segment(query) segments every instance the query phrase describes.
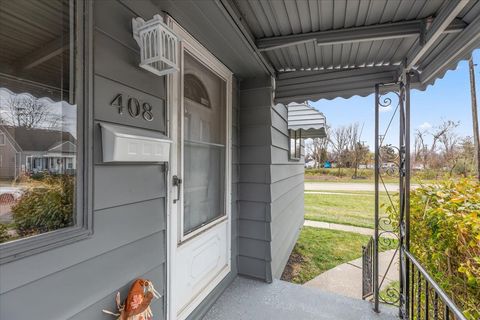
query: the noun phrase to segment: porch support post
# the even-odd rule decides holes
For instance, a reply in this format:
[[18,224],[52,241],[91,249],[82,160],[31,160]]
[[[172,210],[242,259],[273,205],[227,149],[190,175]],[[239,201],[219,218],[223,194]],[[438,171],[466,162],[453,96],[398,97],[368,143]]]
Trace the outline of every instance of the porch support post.
[[400,121],[399,125],[400,129],[399,140],[399,188],[400,206],[399,210],[400,214],[399,221],[399,258],[400,262],[399,267],[400,304],[399,313],[399,317],[403,319],[403,314],[402,310],[404,307],[404,294],[406,273],[405,275],[406,268],[403,262],[406,261],[404,256],[405,232],[405,189],[406,185],[405,181],[406,177],[406,126],[405,103],[405,96],[406,92],[404,83],[405,79],[403,76],[399,84],[399,101]]
[[[405,76],[405,226],[404,249],[409,251],[410,237],[410,191],[411,171],[410,160],[411,160],[410,149],[410,85],[411,75],[408,71]],[[404,312],[404,319],[409,319],[410,302],[410,290],[414,288],[410,288],[410,264],[406,258],[405,253],[402,258],[405,259],[405,274],[404,296],[403,296],[405,305]]]
[[379,289],[378,285],[379,281],[378,276],[378,255],[379,233],[379,167],[380,165],[379,146],[379,86],[378,83],[375,87],[375,173],[375,217],[374,245],[373,273],[373,279],[374,301],[374,311],[378,313],[379,311]]

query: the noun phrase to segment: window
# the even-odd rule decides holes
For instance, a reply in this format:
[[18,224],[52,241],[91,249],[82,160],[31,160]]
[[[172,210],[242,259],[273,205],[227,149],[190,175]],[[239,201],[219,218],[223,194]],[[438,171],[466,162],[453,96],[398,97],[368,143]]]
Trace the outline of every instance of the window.
[[299,161],[301,157],[301,131],[299,131],[289,130],[289,141],[290,139],[289,146],[289,158],[292,160]]
[[[68,240],[84,238],[89,232],[88,213],[83,204],[86,194],[84,189],[86,176],[83,170],[86,153],[82,146],[90,140],[82,131],[87,107],[83,104],[84,84],[83,69],[88,62],[84,58],[84,45],[83,20],[86,4],[82,1],[69,0],[60,2],[53,7],[49,1],[5,1],[0,9],[2,16],[9,15],[9,19],[0,19],[0,42],[2,46],[0,53],[0,64],[6,67],[6,72],[0,73],[0,112],[2,116],[0,142],[5,145],[0,151],[2,158],[15,159],[0,170],[0,263],[64,243]],[[73,148],[62,148],[67,144],[72,144]]]
[[185,75],[184,80],[184,195],[183,235],[187,235],[226,215],[225,198],[226,183],[225,179],[226,169],[225,165],[226,149],[226,128],[225,124],[226,110],[226,81],[211,71],[190,54],[185,53],[184,60]]
[[0,146],[4,146],[6,143],[6,138],[4,133],[0,133]]

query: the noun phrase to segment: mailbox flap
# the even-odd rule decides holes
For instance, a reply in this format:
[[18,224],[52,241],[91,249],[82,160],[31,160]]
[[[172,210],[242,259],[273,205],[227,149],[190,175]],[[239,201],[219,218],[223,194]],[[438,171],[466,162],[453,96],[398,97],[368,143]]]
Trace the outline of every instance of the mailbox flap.
[[138,163],[145,162],[151,163],[162,162],[168,162],[170,155],[170,149],[172,142],[168,137],[160,133],[148,130],[104,123],[100,123],[102,135],[102,142],[103,162],[134,162]]

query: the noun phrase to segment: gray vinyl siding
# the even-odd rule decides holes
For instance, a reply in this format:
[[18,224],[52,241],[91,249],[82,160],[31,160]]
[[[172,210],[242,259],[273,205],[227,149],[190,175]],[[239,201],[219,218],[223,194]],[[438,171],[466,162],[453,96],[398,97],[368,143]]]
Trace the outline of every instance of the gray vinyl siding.
[[239,231],[239,273],[244,275],[261,279],[268,282],[280,277],[303,223],[303,201],[304,163],[303,158],[299,161],[290,161],[288,157],[288,143],[287,108],[281,104],[273,105],[271,81],[267,80],[262,83],[255,79],[251,81],[247,80],[242,84],[240,107],[240,138],[241,152],[239,196],[240,200]]
[[[93,110],[94,142],[93,147],[93,235],[87,239],[63,246],[5,264],[0,266],[0,319],[16,320],[31,319],[71,319],[80,320],[111,319],[102,313],[102,309],[115,311],[114,296],[119,290],[124,298],[133,279],[140,277],[151,279],[164,298],[152,302],[155,319],[164,319],[166,311],[167,256],[166,251],[166,211],[167,191],[165,165],[103,164],[99,122],[106,122],[147,129],[166,134],[166,79],[151,74],[138,67],[138,47],[131,34],[131,19],[138,16],[148,19],[155,13],[165,10],[171,13],[179,12],[176,3],[159,0],[154,6],[151,1],[121,0],[95,0],[93,4],[94,27],[93,34],[94,68],[92,77],[93,85]],[[272,281],[271,217],[277,206],[276,193],[272,193],[272,103],[271,88],[243,92],[234,78],[233,84],[232,149],[232,271],[190,315],[189,319],[200,319],[239,273]],[[108,104],[118,92],[150,103],[154,108],[156,120],[152,122],[121,116]],[[198,16],[199,8],[190,6],[192,11],[184,17]],[[173,16],[182,25],[189,25],[178,13]],[[241,58],[237,65],[227,65],[231,70],[241,69]],[[210,37],[219,46],[216,37],[205,33],[200,38]]]
[[270,114],[272,97],[271,88],[268,83],[253,87],[248,87],[249,83],[245,81],[242,85],[240,96],[240,174],[239,195],[240,203],[239,226],[239,251],[238,262],[239,274],[261,279],[268,282],[272,281],[270,249],[270,171],[271,138],[270,131]]
[[[90,238],[5,264],[0,267],[0,318],[11,320],[36,319],[73,319],[80,320],[111,319],[102,313],[102,309],[115,310],[114,296],[118,290],[125,297],[132,280],[139,277],[151,278],[160,294],[165,295],[166,271],[166,176],[164,165],[106,165],[102,163],[101,150],[101,138],[98,123],[102,121],[151,129],[165,134],[166,123],[165,110],[165,80],[138,68],[138,48],[131,35],[131,18],[140,15],[136,8],[114,0],[94,2],[94,85],[93,102],[94,130],[93,219],[94,223],[93,234]],[[154,108],[155,119],[152,123],[119,115],[109,104],[116,93],[124,93],[151,103]],[[152,306],[156,319],[165,319],[165,302],[162,298],[153,302]],[[143,9],[152,12],[153,8],[147,9],[149,2],[141,2]]]
[[272,237],[271,244],[272,266],[272,273],[274,278],[280,278],[286,263],[297,239],[304,220],[304,160],[303,153],[300,161],[293,161],[289,160],[289,148],[288,125],[287,121],[288,115],[286,106],[282,104],[276,104],[271,108],[272,118],[272,152],[271,179],[271,195],[272,199],[271,208],[271,229]]
[[[17,168],[15,167],[21,165],[16,163],[18,156],[16,155],[16,151],[7,135],[4,135],[5,142],[4,140],[5,144],[0,146],[0,179],[10,179],[15,178]],[[0,135],[2,132],[0,129]]]

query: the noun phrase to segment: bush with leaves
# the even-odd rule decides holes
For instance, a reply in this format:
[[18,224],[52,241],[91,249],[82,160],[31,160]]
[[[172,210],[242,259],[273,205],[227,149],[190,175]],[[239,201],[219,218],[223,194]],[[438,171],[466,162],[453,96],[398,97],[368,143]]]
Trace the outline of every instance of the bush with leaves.
[[[435,184],[422,186],[411,191],[410,200],[410,222],[410,250],[437,282],[463,311],[468,319],[480,319],[480,183],[473,180],[464,179],[457,181],[445,181]],[[391,207],[386,209],[397,222],[396,210]]]
[[7,225],[0,223],[0,243],[6,242],[10,240],[11,237],[8,232],[8,228]]
[[25,191],[17,203],[12,208],[12,214],[15,228],[20,236],[26,236],[50,231],[70,226],[73,224],[73,217],[74,181],[74,177],[66,175],[59,175],[57,176],[45,176],[40,183],[36,182],[32,183]]

